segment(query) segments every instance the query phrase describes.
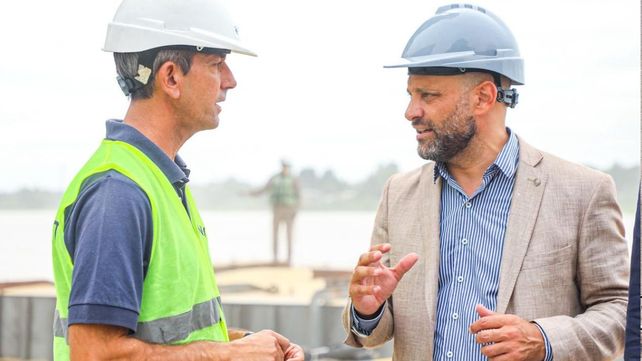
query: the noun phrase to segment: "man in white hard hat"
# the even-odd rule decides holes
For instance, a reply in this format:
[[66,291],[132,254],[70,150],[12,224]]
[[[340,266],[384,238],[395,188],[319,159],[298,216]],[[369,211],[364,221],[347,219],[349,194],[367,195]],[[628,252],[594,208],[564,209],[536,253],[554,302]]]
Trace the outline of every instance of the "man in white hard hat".
[[53,257],[57,300],[54,327],[54,354],[56,360],[148,360],[303,360],[303,350],[278,333],[267,330],[255,333],[228,333],[220,297],[210,258],[206,231],[187,185],[189,171],[176,152],[195,132],[218,127],[220,106],[236,83],[225,57],[230,52],[255,55],[238,41],[238,31],[220,3],[215,0],[124,0],[108,29],[104,50],[114,53],[120,87],[132,100],[124,120],[107,121],[107,136],[71,183],[64,195],[54,223],[53,236]]
[[350,301],[343,315],[348,344],[357,347],[375,347],[394,337],[394,354],[396,360],[557,360],[612,360],[622,353],[627,292],[628,256],[620,210],[616,202],[613,180],[603,173],[558,158],[531,147],[504,124],[507,111],[518,103],[517,91],[509,86],[524,84],[523,63],[515,39],[503,21],[485,9],[470,5],[452,4],[441,8],[412,35],[397,66],[408,68],[408,91],[410,99],[405,116],[416,131],[419,156],[430,161],[420,169],[391,177],[385,187],[375,223],[370,251],[361,255],[350,284]]

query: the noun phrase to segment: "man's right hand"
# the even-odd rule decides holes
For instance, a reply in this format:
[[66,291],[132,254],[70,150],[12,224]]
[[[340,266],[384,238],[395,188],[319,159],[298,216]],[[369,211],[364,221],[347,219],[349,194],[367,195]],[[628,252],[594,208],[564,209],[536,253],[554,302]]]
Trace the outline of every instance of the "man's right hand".
[[362,254],[356,267],[353,273],[349,289],[349,294],[356,312],[361,316],[368,317],[374,315],[377,311],[392,294],[399,282],[406,272],[412,268],[418,259],[417,253],[411,253],[403,257],[395,267],[386,267],[381,261],[383,255],[391,250],[391,244],[385,243],[372,246],[369,252]]
[[232,353],[231,358],[235,360],[270,361],[285,360],[285,352],[289,349],[291,344],[287,338],[271,330],[264,330],[255,333],[235,341],[230,344]]

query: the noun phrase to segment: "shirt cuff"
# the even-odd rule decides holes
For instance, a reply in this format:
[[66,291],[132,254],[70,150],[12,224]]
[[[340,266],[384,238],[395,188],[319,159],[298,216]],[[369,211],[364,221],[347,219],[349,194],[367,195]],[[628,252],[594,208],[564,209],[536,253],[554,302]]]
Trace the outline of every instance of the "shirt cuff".
[[549,340],[546,334],[539,324],[535,322],[533,322],[538,328],[543,337],[545,345],[545,356],[544,361],[553,361],[553,357],[552,348],[550,344]]
[[365,337],[369,336],[372,332],[377,326],[383,315],[385,307],[387,306],[387,300],[380,309],[378,313],[375,318],[369,319],[364,319],[358,316],[357,312],[355,310],[354,306],[351,306],[352,321],[352,331],[359,336]]
[[137,312],[122,308],[113,306],[90,304],[70,305],[69,308],[68,325],[79,324],[96,324],[117,326],[129,329],[132,332],[136,332],[137,328],[138,316],[139,316]]

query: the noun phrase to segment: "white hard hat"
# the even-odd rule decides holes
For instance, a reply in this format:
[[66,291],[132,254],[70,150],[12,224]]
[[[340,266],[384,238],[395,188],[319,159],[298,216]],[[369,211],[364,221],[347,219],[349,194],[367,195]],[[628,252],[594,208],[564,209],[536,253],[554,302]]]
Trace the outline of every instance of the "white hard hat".
[[245,47],[239,40],[238,28],[233,22],[221,0],[123,0],[108,28],[103,51],[122,53],[140,52],[154,48],[178,46],[194,46],[196,50],[212,49],[238,53],[253,56],[257,54]]

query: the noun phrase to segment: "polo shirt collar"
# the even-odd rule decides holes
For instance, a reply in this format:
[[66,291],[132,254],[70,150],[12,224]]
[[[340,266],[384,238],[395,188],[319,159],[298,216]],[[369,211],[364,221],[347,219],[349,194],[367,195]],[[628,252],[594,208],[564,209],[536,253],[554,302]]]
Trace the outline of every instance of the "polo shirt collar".
[[182,186],[189,181],[188,177],[190,172],[182,158],[177,155],[175,159],[171,160],[160,148],[135,128],[125,123],[121,120],[111,119],[106,122],[106,139],[125,142],[135,147],[145,154],[151,161],[155,163],[172,184],[176,186]]

